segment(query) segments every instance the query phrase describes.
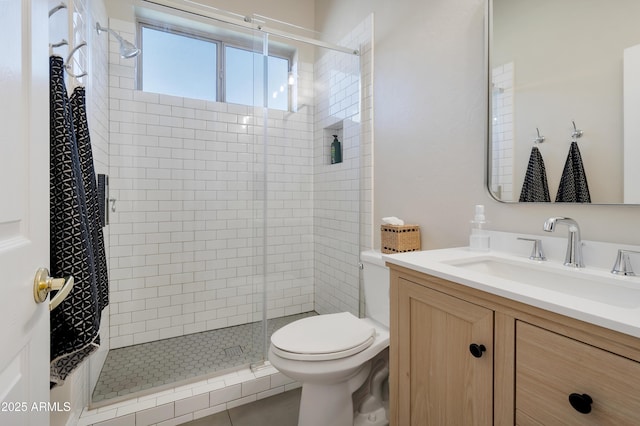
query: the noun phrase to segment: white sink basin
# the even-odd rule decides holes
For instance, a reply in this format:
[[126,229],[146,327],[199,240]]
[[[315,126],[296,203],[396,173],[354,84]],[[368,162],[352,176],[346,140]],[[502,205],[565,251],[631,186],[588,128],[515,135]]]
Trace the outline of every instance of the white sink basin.
[[470,258],[450,260],[442,262],[449,265],[500,279],[504,279],[596,302],[628,309],[640,307],[640,282],[622,280],[607,276],[601,272],[597,273],[584,269],[575,269],[557,265],[549,265],[544,262],[538,263],[531,261],[507,259],[495,256],[482,256]]
[[[640,251],[640,246],[583,240],[583,252],[586,268],[569,268],[561,263],[566,251],[567,239],[542,236],[546,254],[549,260],[542,262],[533,261],[527,258],[530,247],[517,240],[517,237],[540,238],[536,235],[524,235],[494,231],[490,231],[492,249],[487,252],[477,252],[464,247],[421,251],[383,255],[384,260],[391,266],[407,269],[453,282],[466,287],[531,306],[640,338],[640,276],[622,276],[610,274],[610,268],[619,249]],[[636,272],[640,271],[640,259],[633,259]]]

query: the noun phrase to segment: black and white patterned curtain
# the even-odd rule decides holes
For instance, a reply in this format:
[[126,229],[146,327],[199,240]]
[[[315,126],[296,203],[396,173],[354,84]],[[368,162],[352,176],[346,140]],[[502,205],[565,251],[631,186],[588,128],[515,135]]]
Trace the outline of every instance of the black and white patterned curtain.
[[98,218],[98,204],[94,168],[86,117],[84,90],[79,87],[70,100],[67,94],[64,78],[64,67],[62,58],[53,55],[50,60],[50,275],[57,277],[73,276],[75,283],[71,292],[61,304],[51,312],[50,379],[52,386],[58,385],[91,353],[99,346],[100,311],[108,304],[108,286],[106,260],[102,230]]

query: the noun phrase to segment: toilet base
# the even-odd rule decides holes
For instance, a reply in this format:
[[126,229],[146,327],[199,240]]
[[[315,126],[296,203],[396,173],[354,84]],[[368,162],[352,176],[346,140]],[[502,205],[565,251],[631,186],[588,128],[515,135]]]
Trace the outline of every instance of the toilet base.
[[333,384],[323,384],[303,383],[301,397],[298,426],[353,426],[354,418],[352,395],[364,382],[367,379],[371,369],[371,363],[367,362],[352,378],[344,382]]
[[368,413],[358,413],[355,418],[353,424],[355,426],[389,426],[389,421],[387,418],[387,413],[383,407],[381,407],[376,410]]

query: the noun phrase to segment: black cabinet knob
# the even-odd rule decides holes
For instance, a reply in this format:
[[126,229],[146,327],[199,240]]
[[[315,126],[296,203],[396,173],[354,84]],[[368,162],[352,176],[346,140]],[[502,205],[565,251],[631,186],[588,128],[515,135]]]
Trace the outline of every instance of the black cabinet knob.
[[569,401],[572,407],[577,411],[584,414],[587,414],[591,412],[591,405],[593,401],[591,397],[586,394],[581,394],[573,393],[569,395]]
[[469,346],[469,350],[474,357],[479,358],[482,356],[483,352],[487,351],[486,350],[486,348],[484,345],[480,344],[480,345],[474,343]]

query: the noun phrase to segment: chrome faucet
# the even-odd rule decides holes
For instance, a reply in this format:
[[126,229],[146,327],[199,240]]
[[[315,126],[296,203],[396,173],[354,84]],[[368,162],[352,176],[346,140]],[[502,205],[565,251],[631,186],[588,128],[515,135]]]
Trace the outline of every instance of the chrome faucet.
[[580,268],[584,267],[579,226],[574,219],[565,217],[551,217],[546,220],[542,229],[547,232],[553,232],[557,223],[561,223],[567,225],[569,230],[567,250],[564,262],[565,266]]

